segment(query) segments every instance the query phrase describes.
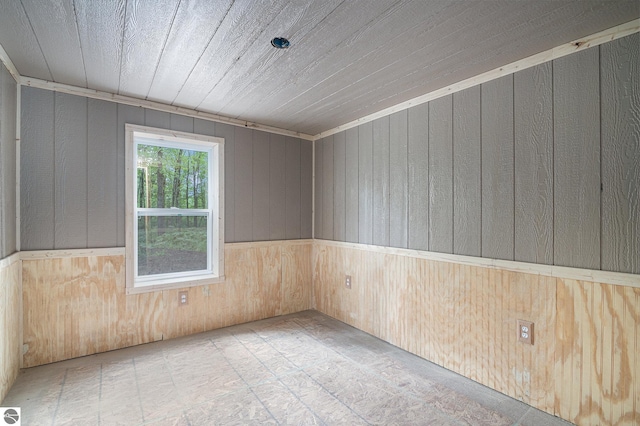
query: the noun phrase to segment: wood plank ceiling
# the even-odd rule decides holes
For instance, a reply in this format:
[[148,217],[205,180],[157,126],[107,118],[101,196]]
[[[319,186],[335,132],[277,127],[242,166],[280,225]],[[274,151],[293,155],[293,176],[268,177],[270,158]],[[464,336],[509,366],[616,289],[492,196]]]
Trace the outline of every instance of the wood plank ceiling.
[[[587,0],[468,1],[450,0],[297,0],[0,0],[0,42],[21,75],[165,103],[310,134],[315,134],[511,62],[640,17],[640,3],[636,0],[597,1]],[[275,50],[269,43],[274,36],[286,36],[293,45],[287,50]]]

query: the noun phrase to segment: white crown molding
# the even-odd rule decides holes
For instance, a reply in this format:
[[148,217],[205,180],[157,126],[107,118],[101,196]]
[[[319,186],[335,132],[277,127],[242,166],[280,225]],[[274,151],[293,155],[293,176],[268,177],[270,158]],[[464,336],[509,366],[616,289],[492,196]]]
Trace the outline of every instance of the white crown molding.
[[43,80],[21,76],[18,83],[24,86],[32,87],[96,99],[134,106],[183,115],[196,118],[264,131],[307,140],[313,140],[313,136],[302,133],[279,128],[227,117],[206,112],[198,111],[183,107],[170,105],[158,102],[140,99],[128,96],[114,94],[107,92],[84,88]]
[[21,77],[19,73],[8,55],[0,43],[0,62],[2,62],[17,83],[19,83]]
[[626,23],[562,45],[486,72],[398,104],[320,133],[314,136],[314,141],[360,125],[408,108],[487,82],[558,58],[636,33],[640,31],[640,19],[636,19]]

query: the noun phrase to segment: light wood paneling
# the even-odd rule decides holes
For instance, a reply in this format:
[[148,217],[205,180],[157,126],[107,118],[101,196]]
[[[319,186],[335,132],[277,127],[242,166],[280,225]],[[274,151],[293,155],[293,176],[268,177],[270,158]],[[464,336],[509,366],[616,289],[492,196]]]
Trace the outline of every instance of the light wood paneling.
[[602,269],[634,273],[640,273],[640,197],[640,33],[601,46],[601,60],[600,64],[602,107],[602,202]]
[[[314,259],[314,286],[316,309],[457,372],[546,411],[553,412],[553,361],[555,318],[555,278],[522,273],[518,273],[382,253],[372,249],[355,249],[317,242]],[[526,346],[517,342],[516,319],[531,320],[537,325],[535,346]],[[352,290],[346,289],[343,284],[344,274],[352,275]],[[482,337],[473,337],[472,328],[482,332]]]
[[[316,241],[313,259],[314,299],[316,309],[436,363],[538,408],[582,425],[619,424],[632,425],[638,422],[637,402],[640,394],[638,379],[640,358],[637,354],[640,326],[640,288],[558,278],[549,275],[528,273],[421,258],[410,254],[394,254],[390,249]],[[535,323],[534,346],[517,342],[517,319],[529,320]],[[344,274],[352,275],[352,290],[343,287]]]
[[[225,247],[225,282],[220,284],[129,295],[124,294],[124,256],[91,256],[22,260],[23,283],[25,367],[33,366],[153,341],[181,336],[221,327],[303,310],[311,308],[311,242],[292,243],[286,241],[263,244],[232,244]],[[188,305],[179,306],[178,291],[188,291]]]
[[592,282],[557,279],[557,295],[558,311],[556,327],[555,400],[555,414],[578,424],[616,424],[633,425],[640,421],[638,402],[640,398],[640,371],[638,360],[638,349],[640,330],[640,290],[636,288],[613,286]]
[[0,346],[0,402],[5,397],[18,375],[21,364],[21,343],[22,339],[21,332],[21,295],[22,291],[21,276],[21,264],[17,254],[3,260],[0,269],[0,342],[3,342]]
[[600,234],[601,230],[600,211],[600,194],[601,190],[600,169],[600,109],[599,58],[598,49],[590,49],[553,61],[554,143],[554,263],[558,265],[596,269],[600,269]]

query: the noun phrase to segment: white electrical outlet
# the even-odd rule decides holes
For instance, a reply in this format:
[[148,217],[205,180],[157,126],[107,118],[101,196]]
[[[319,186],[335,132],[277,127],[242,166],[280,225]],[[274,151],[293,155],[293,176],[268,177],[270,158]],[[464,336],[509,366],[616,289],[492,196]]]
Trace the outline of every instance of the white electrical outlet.
[[182,305],[187,305],[188,303],[188,292],[186,291],[180,291],[178,295],[179,295],[179,304]]
[[518,328],[518,340],[526,344],[533,345],[533,336],[534,324],[535,323],[523,320],[517,320]]
[[345,285],[347,289],[351,289],[351,276],[349,275],[345,275]]

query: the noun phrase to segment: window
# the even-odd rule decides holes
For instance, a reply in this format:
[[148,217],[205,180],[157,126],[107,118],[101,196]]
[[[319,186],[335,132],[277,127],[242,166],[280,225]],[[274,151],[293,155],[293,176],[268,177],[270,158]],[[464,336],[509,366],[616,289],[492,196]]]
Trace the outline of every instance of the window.
[[131,293],[214,283],[224,280],[223,163],[223,140],[219,138],[132,125],[126,124],[126,280],[127,292]]

